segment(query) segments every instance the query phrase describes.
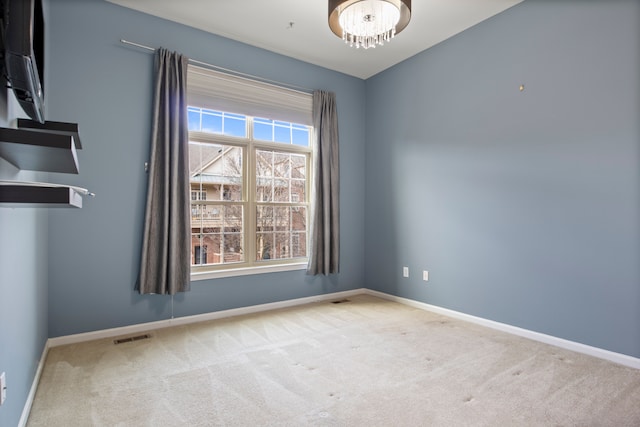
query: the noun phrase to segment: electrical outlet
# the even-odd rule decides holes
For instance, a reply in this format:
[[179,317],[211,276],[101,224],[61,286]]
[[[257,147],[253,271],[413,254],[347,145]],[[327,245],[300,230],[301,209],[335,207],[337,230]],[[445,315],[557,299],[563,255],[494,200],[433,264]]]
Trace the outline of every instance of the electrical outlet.
[[404,268],[403,266],[403,277],[409,277],[409,268],[405,266]]
[[425,270],[423,272],[423,279],[424,281],[428,281],[428,276],[429,272]]
[[6,383],[6,376],[4,371],[0,375],[0,405],[1,405],[5,402],[6,398],[6,392],[7,388]]

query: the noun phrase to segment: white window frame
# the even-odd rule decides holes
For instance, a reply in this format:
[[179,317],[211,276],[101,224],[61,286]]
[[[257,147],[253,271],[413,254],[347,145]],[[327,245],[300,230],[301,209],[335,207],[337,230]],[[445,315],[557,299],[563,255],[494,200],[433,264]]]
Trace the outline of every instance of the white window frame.
[[[244,239],[244,262],[218,265],[191,266],[191,281],[216,278],[299,270],[306,270],[310,246],[311,200],[314,131],[311,125],[311,111],[312,99],[311,94],[292,90],[240,77],[233,76],[190,65],[188,79],[188,102],[190,106],[247,115],[247,138],[240,138],[210,133],[190,131],[190,141],[243,147],[243,195],[242,202],[210,201],[215,204],[231,203],[244,205],[243,231]],[[256,208],[260,203],[256,198],[255,180],[256,163],[255,152],[261,149],[305,155],[306,159],[306,223],[307,257],[281,260],[256,261]],[[310,126],[309,147],[253,139],[253,120],[255,116]]]

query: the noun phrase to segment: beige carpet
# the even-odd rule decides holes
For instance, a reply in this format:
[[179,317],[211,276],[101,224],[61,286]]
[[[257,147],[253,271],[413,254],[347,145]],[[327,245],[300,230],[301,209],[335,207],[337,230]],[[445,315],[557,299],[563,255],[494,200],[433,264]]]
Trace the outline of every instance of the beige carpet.
[[58,347],[50,350],[27,426],[455,426],[640,426],[640,371],[362,294],[336,305],[329,302],[154,331],[149,339],[114,345],[111,339]]

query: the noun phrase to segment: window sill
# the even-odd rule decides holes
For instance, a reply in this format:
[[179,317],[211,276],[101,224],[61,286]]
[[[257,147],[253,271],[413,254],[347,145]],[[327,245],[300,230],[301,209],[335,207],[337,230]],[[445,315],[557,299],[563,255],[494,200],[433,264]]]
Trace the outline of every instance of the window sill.
[[270,273],[301,270],[306,270],[307,266],[307,262],[299,262],[297,263],[283,264],[259,266],[221,270],[208,271],[202,272],[191,272],[191,282],[196,281],[220,278],[232,277],[250,275]]

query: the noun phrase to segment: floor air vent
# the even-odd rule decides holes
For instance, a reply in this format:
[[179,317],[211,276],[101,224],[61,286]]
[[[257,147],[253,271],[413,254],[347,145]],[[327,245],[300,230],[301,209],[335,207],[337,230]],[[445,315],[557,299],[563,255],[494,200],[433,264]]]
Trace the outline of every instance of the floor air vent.
[[150,334],[141,334],[143,335],[139,335],[130,337],[115,339],[114,342],[116,345],[135,341],[152,338]]
[[350,300],[346,299],[340,299],[342,300],[336,300],[331,302],[334,304],[338,304],[348,302],[350,302]]

